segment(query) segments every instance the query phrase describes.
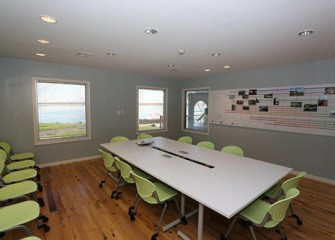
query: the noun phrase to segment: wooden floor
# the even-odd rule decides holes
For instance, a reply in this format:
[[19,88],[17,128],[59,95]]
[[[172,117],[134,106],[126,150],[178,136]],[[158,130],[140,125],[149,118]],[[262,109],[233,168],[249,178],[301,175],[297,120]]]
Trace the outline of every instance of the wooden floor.
[[[26,224],[35,235],[47,240],[123,240],[134,239],[139,240],[150,239],[162,210],[162,206],[154,206],[141,202],[136,220],[133,224],[127,215],[128,207],[132,204],[136,191],[134,185],[127,185],[119,200],[111,199],[110,195],[115,186],[115,182],[109,177],[103,188],[99,188],[98,185],[104,174],[104,167],[101,159],[92,160],[50,167],[41,169],[42,183],[44,187],[44,192],[38,194],[44,197],[46,204],[40,211],[49,217],[50,232],[45,233],[37,228],[34,222]],[[302,193],[293,203],[294,208],[303,220],[303,226],[298,226],[293,218],[289,216],[284,220],[282,227],[288,239],[321,240],[335,240],[335,186],[303,178],[299,187]],[[203,240],[220,239],[220,234],[225,232],[231,221],[205,207],[204,234]],[[166,240],[179,239],[176,231],[181,230],[192,239],[197,239],[197,216],[190,218],[187,225],[179,225],[166,232],[160,232],[157,239]],[[230,240],[251,239],[249,230],[240,224],[236,224],[229,238]],[[273,229],[255,228],[258,240],[266,240],[281,239]],[[169,207],[163,225],[177,217],[177,212],[173,202]],[[2,239],[11,240],[18,239],[25,235],[21,230],[8,232]],[[187,198],[187,211],[198,205],[193,201]]]

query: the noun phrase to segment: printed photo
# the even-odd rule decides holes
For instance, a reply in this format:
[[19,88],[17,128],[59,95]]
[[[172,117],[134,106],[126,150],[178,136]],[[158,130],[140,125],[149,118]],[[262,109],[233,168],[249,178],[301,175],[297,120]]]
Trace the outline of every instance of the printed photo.
[[244,103],[243,100],[237,100],[236,103],[238,105],[242,105]]
[[257,101],[256,99],[249,99],[248,103],[250,104],[248,105],[256,105]]
[[335,118],[335,110],[330,110],[329,115],[331,118]]
[[249,110],[249,106],[243,106],[243,110]]
[[289,106],[298,108],[302,107],[302,102],[291,102],[291,105]]
[[249,95],[245,94],[246,95],[242,95],[243,100],[244,99],[248,99],[249,97]]
[[279,99],[278,98],[274,98],[273,101],[273,105],[279,105]]
[[249,91],[249,95],[257,95],[257,89],[250,89]]
[[318,102],[318,106],[328,106],[328,96],[326,95],[321,95],[320,97],[319,95]]
[[235,95],[229,95],[229,98],[230,100],[235,99]]
[[243,90],[239,90],[238,93],[239,96],[244,95],[245,95],[245,92],[247,91]]
[[234,111],[236,110],[236,105],[234,104],[231,105],[231,110]]
[[323,93],[328,94],[335,94],[335,87],[327,87],[323,90],[326,91]]
[[268,112],[268,106],[260,106],[259,109],[259,111],[266,112]]
[[264,98],[273,98],[273,93],[269,94],[264,94]]
[[297,87],[295,88],[290,88],[289,93],[290,96],[304,96],[304,88],[302,87]]
[[315,112],[317,111],[317,104],[304,104],[304,111]]

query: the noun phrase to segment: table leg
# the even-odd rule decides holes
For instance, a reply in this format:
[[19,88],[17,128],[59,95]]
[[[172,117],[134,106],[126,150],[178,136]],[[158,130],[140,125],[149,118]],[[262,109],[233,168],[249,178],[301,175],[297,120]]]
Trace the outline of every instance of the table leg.
[[204,206],[200,203],[199,202],[198,217],[198,235],[197,239],[200,240],[202,240],[203,234],[203,226],[204,210]]

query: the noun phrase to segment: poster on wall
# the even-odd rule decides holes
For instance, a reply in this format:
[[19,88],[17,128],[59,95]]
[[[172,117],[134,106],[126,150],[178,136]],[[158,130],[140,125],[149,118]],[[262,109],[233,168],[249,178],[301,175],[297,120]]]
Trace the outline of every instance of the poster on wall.
[[335,84],[324,84],[320,85],[294,86],[287,87],[259,88],[212,91],[210,93],[210,123],[213,124],[266,129],[273,130],[295,132],[321,135],[328,136],[335,136]]

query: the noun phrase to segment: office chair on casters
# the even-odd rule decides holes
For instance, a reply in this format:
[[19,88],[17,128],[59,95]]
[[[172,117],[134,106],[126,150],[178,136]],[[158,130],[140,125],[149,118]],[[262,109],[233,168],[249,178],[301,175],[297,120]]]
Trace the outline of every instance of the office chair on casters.
[[237,146],[226,146],[222,148],[221,151],[227,153],[243,157],[244,156],[244,152],[243,149]]
[[119,172],[118,171],[115,166],[115,161],[114,157],[110,154],[100,149],[99,148],[99,152],[101,153],[102,158],[104,162],[104,165],[106,169],[106,171],[104,179],[99,183],[99,187],[102,188],[104,183],[105,183],[108,176],[109,176],[115,180],[117,183],[118,181],[118,177],[116,177],[112,174],[115,173]]
[[287,239],[282,230],[280,224],[284,219],[288,208],[291,201],[300,194],[299,190],[295,188],[291,188],[287,193],[284,198],[272,204],[269,203],[260,199],[258,199],[242,210],[238,215],[234,217],[225,235],[221,235],[221,240],[227,240],[230,233],[234,225],[239,218],[247,222],[248,223],[250,232],[253,240],[256,240],[256,236],[254,231],[253,226],[269,228],[277,228],[281,236],[281,240],[285,240]]
[[197,146],[205,148],[214,150],[215,148],[215,147],[214,143],[213,143],[209,141],[204,141],[197,143]]
[[26,237],[19,240],[41,240],[41,239],[35,236],[28,236],[30,237]]
[[149,134],[140,134],[137,136],[137,140],[143,139],[152,138],[153,136]]
[[192,140],[193,141],[191,137],[189,136],[183,136],[179,138],[178,141],[180,142],[189,143],[187,144],[192,144]]
[[122,142],[129,141],[129,139],[127,137],[123,136],[117,136],[113,137],[110,141],[111,142]]
[[131,176],[134,178],[138,194],[135,204],[135,208],[134,209],[136,214],[140,199],[142,199],[146,202],[150,204],[163,204],[164,206],[160,219],[155,232],[152,236],[150,240],[156,240],[159,232],[160,226],[164,217],[167,207],[167,202],[173,199],[177,207],[180,218],[182,217],[178,202],[176,198],[178,192],[164,184],[160,182],[152,182],[142,177],[131,171]]
[[[119,195],[123,193],[122,192],[124,185],[128,183],[130,184],[134,184],[135,182],[132,176],[131,175],[131,171],[132,171],[138,175],[146,179],[150,179],[150,176],[144,172],[132,166],[121,160],[117,157],[115,157],[115,163],[117,168],[120,172],[120,176],[121,175],[115,190],[112,193],[111,198],[119,199]],[[129,208],[129,210],[128,214],[131,215],[131,212],[132,208]]]
[[[46,216],[40,214],[40,208],[38,204],[34,201],[30,200],[11,205],[0,208],[0,234],[4,234],[5,232],[13,230],[20,229],[24,230],[27,235],[30,236],[32,235],[30,231],[24,224],[34,220],[36,220],[38,224],[39,229],[43,228],[45,232],[50,231],[50,227],[45,223],[49,220]],[[44,223],[40,223],[41,220]]]
[[[265,193],[264,193],[263,197],[266,199],[273,200],[277,200],[283,198],[289,189],[293,188],[297,188],[299,183],[302,178],[302,177],[306,175],[306,172],[299,172],[296,176],[285,181],[281,184],[277,184]],[[289,207],[291,212],[291,216],[296,219],[298,225],[302,225],[303,223],[299,216],[296,214],[292,206],[292,204],[291,203]]]

